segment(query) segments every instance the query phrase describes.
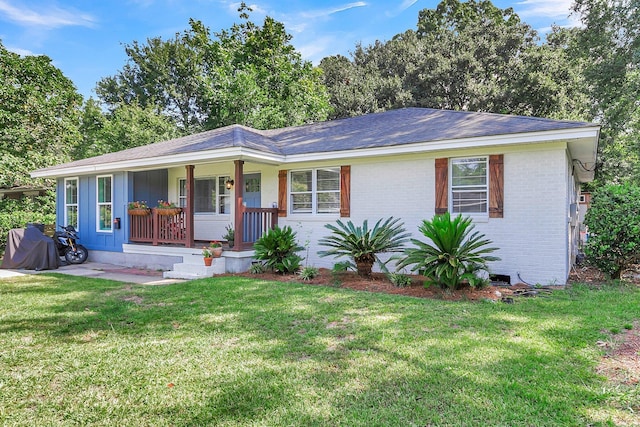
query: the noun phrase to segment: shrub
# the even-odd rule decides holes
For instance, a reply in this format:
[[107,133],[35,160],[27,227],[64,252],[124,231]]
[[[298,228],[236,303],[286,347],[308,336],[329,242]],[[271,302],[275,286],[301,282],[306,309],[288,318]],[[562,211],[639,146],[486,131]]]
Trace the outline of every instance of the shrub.
[[296,252],[303,250],[305,248],[297,244],[296,239],[296,234],[289,225],[282,228],[277,226],[268,231],[254,243],[255,258],[259,260],[265,261],[265,267],[279,273],[293,273],[299,269],[302,259]]
[[451,290],[458,289],[464,280],[468,281],[471,286],[481,286],[487,282],[480,275],[480,271],[487,271],[487,262],[500,259],[488,254],[498,249],[486,246],[493,243],[478,232],[472,232],[475,227],[470,218],[463,218],[461,214],[452,220],[448,212],[442,215],[435,215],[431,221],[424,220],[419,230],[424,236],[430,239],[432,243],[426,243],[416,239],[410,239],[416,248],[405,249],[405,256],[398,264],[398,268],[412,266],[411,271],[420,270],[423,274],[443,288]]
[[391,272],[393,273],[388,273],[387,276],[389,280],[394,286],[399,287],[406,287],[411,285],[412,281],[411,277],[405,274],[396,272]]
[[607,275],[614,279],[619,279],[622,272],[632,264],[637,263],[640,257],[640,187],[629,184],[624,185],[610,185],[596,189],[592,194],[592,201],[585,219],[585,224],[589,230],[589,237],[585,249],[587,260]]
[[367,220],[364,220],[362,227],[356,227],[350,220],[345,224],[338,219],[337,225],[328,224],[324,225],[334,234],[319,240],[319,245],[328,246],[332,249],[317,252],[321,256],[333,256],[338,257],[345,256],[353,259],[359,276],[370,277],[374,261],[382,264],[377,254],[389,252],[401,252],[408,239],[409,235],[403,227],[403,223],[399,223],[399,219],[391,217],[385,220],[379,219],[373,228],[369,229]]
[[299,272],[299,275],[302,280],[307,281],[311,280],[316,277],[317,277],[319,273],[319,269],[315,267],[309,266],[305,266],[307,267],[303,267]]
[[259,262],[255,262],[257,263],[252,263],[249,269],[249,272],[252,274],[261,274],[265,272],[266,270],[263,264]]

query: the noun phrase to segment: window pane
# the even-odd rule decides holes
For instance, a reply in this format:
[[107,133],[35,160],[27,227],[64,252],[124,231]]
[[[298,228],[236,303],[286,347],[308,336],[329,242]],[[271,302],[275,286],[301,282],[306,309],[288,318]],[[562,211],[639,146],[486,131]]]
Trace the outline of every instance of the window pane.
[[98,203],[111,203],[111,177],[98,177]]
[[76,206],[66,206],[66,225],[70,225],[74,226],[77,230],[78,226],[78,207]]
[[196,179],[194,185],[194,212],[199,213],[215,213],[216,209],[216,184],[215,179]]
[[305,193],[301,194],[291,194],[292,200],[292,212],[301,213],[312,213],[312,199],[310,193]]
[[317,172],[317,191],[340,191],[340,174],[339,170],[335,169],[319,169]]
[[340,192],[325,192],[323,193],[318,193],[317,198],[317,213],[330,213],[339,212],[340,208]]
[[299,171],[291,172],[291,192],[301,192],[312,191],[312,171],[311,170],[307,171]]
[[112,214],[111,205],[99,205],[99,230],[107,231],[111,230],[112,218]]
[[487,181],[487,164],[486,159],[480,158],[471,158],[469,159],[456,159],[452,161],[452,186],[486,185]]
[[66,204],[77,204],[78,196],[78,191],[77,180],[73,179],[75,180],[68,180],[65,182]]
[[453,195],[452,209],[453,213],[483,213],[487,212],[487,191],[467,191],[455,192],[454,190]]

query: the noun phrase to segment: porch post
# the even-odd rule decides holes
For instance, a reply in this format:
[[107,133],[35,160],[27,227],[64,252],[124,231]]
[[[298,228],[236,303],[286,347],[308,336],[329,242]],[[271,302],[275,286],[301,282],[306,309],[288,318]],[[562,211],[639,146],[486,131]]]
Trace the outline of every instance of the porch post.
[[244,161],[240,160],[234,160],[235,168],[234,184],[235,200],[235,216],[234,229],[235,241],[234,250],[241,250],[244,248],[243,219],[244,208],[243,201],[243,190],[244,186],[243,179],[243,167]]
[[188,249],[194,247],[194,165],[186,165],[186,207],[185,224],[186,240],[185,245]]

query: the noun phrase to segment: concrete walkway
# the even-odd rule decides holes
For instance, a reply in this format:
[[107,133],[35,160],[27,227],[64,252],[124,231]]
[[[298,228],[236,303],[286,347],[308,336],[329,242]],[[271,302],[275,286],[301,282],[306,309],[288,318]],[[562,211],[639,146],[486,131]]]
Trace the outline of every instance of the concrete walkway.
[[83,264],[77,265],[66,265],[54,270],[44,270],[40,271],[20,269],[16,270],[0,269],[0,279],[29,275],[47,273],[57,273],[75,276],[89,277],[105,279],[130,283],[150,285],[164,285],[184,282],[186,280],[174,279],[165,279],[162,275],[162,271],[158,271],[132,268],[110,264],[93,262],[89,261]]

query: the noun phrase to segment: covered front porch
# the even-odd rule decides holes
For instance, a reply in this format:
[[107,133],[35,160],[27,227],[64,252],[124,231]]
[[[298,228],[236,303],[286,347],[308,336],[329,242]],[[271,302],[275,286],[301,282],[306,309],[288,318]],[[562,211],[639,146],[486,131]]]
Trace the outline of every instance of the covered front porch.
[[[187,248],[202,247],[197,242],[217,240],[225,243],[225,250],[239,252],[253,249],[253,243],[268,230],[274,228],[278,223],[278,202],[272,202],[270,207],[255,206],[262,203],[261,191],[262,182],[260,173],[251,172],[251,182],[245,183],[244,160],[234,160],[233,175],[216,175],[220,180],[220,187],[216,188],[217,179],[213,180],[214,184],[208,195],[213,202],[207,200],[206,188],[199,188],[200,198],[196,204],[196,178],[194,165],[185,165],[184,178],[180,178],[177,187],[177,194],[173,195],[167,184],[158,194],[160,199],[174,201],[178,199],[175,209],[152,208],[144,211],[128,210],[128,240],[131,244],[179,246]],[[135,173],[132,180],[132,197],[137,200],[140,194],[152,196],[147,187],[154,185],[147,182],[137,183]],[[214,232],[208,224],[212,223],[211,217],[218,225],[224,220],[226,230],[232,230],[233,240],[219,231]],[[211,215],[203,214],[206,204],[212,205]],[[166,182],[172,180],[167,174]],[[206,195],[202,201],[202,192]]]

